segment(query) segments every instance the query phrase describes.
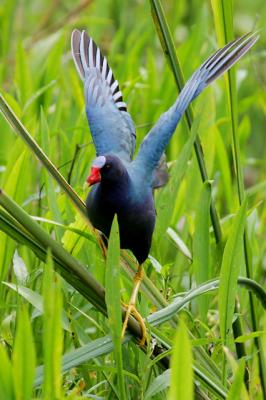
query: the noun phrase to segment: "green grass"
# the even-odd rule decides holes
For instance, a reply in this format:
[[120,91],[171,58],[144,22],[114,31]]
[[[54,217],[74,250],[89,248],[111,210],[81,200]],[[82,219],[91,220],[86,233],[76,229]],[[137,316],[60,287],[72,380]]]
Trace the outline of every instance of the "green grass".
[[129,332],[121,344],[121,301],[128,302],[136,266],[132,255],[123,251],[119,260],[117,228],[114,223],[107,261],[103,256],[98,236],[87,221],[84,203],[88,190],[84,183],[95,155],[84,110],[83,89],[70,55],[70,35],[73,28],[85,28],[102,48],[118,80],[136,125],[138,146],[150,127],[173,102],[184,82],[208,55],[225,42],[255,28],[265,28],[266,9],[262,0],[236,2],[233,8],[230,0],[206,2],[146,1],[133,2],[99,0],[57,3],[52,1],[20,2],[4,0],[0,6],[0,109],[5,116],[0,116],[0,210],[0,398],[9,399],[29,398],[166,399],[187,397],[214,399],[264,399],[266,389],[264,357],[265,351],[265,233],[265,110],[265,31],[254,49],[241,60],[226,79],[222,78],[202,94],[179,125],[167,150],[171,179],[166,187],[156,192],[157,223],[151,251],[152,259],[145,263],[145,277],[138,300],[138,309],[146,318],[151,341],[144,350],[137,346],[140,329],[133,317],[129,321]]

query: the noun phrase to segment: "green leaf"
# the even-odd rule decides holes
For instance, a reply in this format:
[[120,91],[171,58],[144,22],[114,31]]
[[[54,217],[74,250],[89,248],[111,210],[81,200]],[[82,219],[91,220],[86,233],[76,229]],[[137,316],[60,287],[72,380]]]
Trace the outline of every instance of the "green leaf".
[[122,329],[121,308],[120,293],[120,250],[119,229],[117,220],[117,216],[115,216],[112,226],[108,246],[108,250],[106,264],[106,273],[105,277],[106,291],[106,301],[109,323],[114,346],[114,354],[117,370],[119,397],[121,399],[126,399],[125,386],[123,373],[122,352],[122,341],[121,337]]
[[31,80],[30,73],[28,63],[28,58],[26,54],[22,44],[20,40],[17,45],[16,58],[16,63],[15,78],[19,93],[19,96],[21,104],[25,104],[31,90],[32,78]]
[[221,173],[221,181],[222,185],[221,186],[225,197],[227,208],[230,212],[233,202],[232,189],[232,180],[230,172],[230,162],[229,155],[226,150],[224,142],[222,136],[218,127],[212,127],[215,131],[216,135],[216,144],[217,152],[216,152],[218,164],[219,164],[219,169]]
[[227,348],[224,348],[225,353],[228,360],[231,366],[234,375],[233,377],[232,384],[228,392],[227,400],[229,399],[231,400],[238,399],[245,400],[249,400],[249,398],[244,382],[245,363],[245,359],[243,358],[240,359],[238,363],[233,356]]
[[[45,183],[46,190],[48,203],[48,207],[50,211],[53,218],[60,223],[62,223],[62,218],[57,203],[57,198],[55,190],[55,185],[53,180],[51,176],[44,171]],[[43,109],[41,109],[41,121],[40,126],[42,143],[42,147],[45,153],[49,156],[49,129],[48,125]],[[62,238],[63,230],[59,227],[55,226],[55,230],[56,236],[58,240]]]
[[6,351],[3,344],[1,342],[0,347],[0,398],[3,399],[11,400],[15,399],[13,386],[12,373],[12,369],[10,360],[7,355]]
[[16,399],[31,399],[32,395],[33,383],[35,375],[35,351],[33,335],[32,333],[30,320],[25,305],[19,311],[18,316],[18,320],[15,338],[15,342],[14,347],[12,358],[13,364],[13,376],[14,388],[16,396]]
[[236,343],[245,343],[245,342],[257,337],[261,337],[261,336],[266,338],[266,331],[258,331],[245,335],[238,336],[235,340]]
[[[12,154],[8,167],[6,171],[6,180],[4,185],[5,189],[10,195],[12,197],[18,201],[21,201],[24,186],[22,176],[24,172],[25,168],[25,161],[26,159],[24,151],[19,157],[15,154]],[[6,277],[11,260],[14,252],[15,246],[6,235],[0,232],[0,281],[7,279]]]
[[[70,351],[63,356],[62,361],[62,372],[67,371],[71,369],[87,362],[96,358],[110,353],[114,351],[113,339],[109,336],[104,336],[93,341],[77,349]],[[37,366],[36,373],[35,386],[39,386],[43,381],[43,366]],[[128,342],[132,338],[127,334],[124,339],[124,343]]]
[[54,271],[50,253],[48,253],[47,264],[44,271],[43,280],[44,315],[43,330],[43,342],[44,364],[44,373],[43,396],[44,400],[49,400],[56,399],[61,397],[61,360],[63,345],[63,338],[61,324],[62,300],[60,278]]
[[[43,249],[51,248],[54,256],[56,260],[56,264],[64,278],[80,292],[99,309],[105,314],[104,289],[93,277],[90,273],[87,268],[74,258],[63,248],[61,244],[53,239],[17,204],[11,199],[0,189],[0,203],[12,216],[16,220],[23,225],[23,226],[33,237],[38,245],[38,242]],[[35,251],[37,255],[40,256],[40,252]]]
[[170,369],[168,369],[161,374],[156,377],[151,383],[148,388],[145,394],[145,400],[147,400],[164,390],[168,388],[170,384]]
[[95,237],[91,235],[88,231],[88,221],[84,218],[77,214],[75,217],[75,221],[68,226],[62,238],[62,242],[65,249],[74,255],[78,255],[82,247],[88,238],[91,242],[97,243]]
[[7,282],[3,282],[3,284],[4,284],[18,293],[40,312],[43,313],[43,300],[41,295],[35,291],[31,289],[24,286],[11,283]]
[[220,330],[222,339],[226,346],[230,335],[232,325],[235,303],[235,299],[237,291],[237,279],[239,275],[243,251],[243,236],[246,218],[246,212],[247,202],[245,199],[234,221],[229,237],[225,246],[222,262],[220,276],[219,299]]
[[[12,289],[18,293],[25,299],[42,314],[43,314],[43,297],[37,292],[29,288],[24,286],[6,282],[2,282],[4,284]],[[62,326],[65,330],[69,331],[69,321],[66,313],[63,309],[62,318]]]
[[187,329],[185,323],[181,319],[179,325],[174,341],[173,350],[171,362],[171,381],[169,395],[169,400],[183,400],[181,399],[191,400],[194,398],[193,381],[193,369],[192,350],[190,340],[188,336]]
[[192,255],[188,247],[177,233],[175,230],[170,227],[168,228],[167,229],[167,233],[168,235],[175,244],[176,246],[191,263],[192,261]]
[[[203,186],[199,200],[198,205],[196,212],[195,225],[195,231],[193,243],[193,267],[195,274],[197,285],[207,281],[210,277],[210,251],[209,247],[210,243],[209,234],[209,216],[210,212],[211,196],[211,186],[210,182],[205,182]],[[207,296],[205,296],[200,298],[198,302],[199,310],[202,321],[206,322],[207,318],[207,313],[209,304]]]
[[[244,399],[248,400],[249,396],[248,398],[245,388],[244,390],[244,380],[243,382],[245,367],[245,360],[241,359],[236,373],[235,373],[233,381],[228,393],[227,400]],[[243,390],[245,391],[245,395],[243,395]]]

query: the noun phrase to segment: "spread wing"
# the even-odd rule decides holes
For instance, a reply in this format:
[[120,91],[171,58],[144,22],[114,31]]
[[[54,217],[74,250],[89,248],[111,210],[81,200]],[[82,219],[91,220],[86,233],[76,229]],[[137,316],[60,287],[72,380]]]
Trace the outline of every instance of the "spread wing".
[[109,153],[115,154],[122,159],[127,162],[131,161],[135,148],[136,137],[134,124],[127,110],[127,106],[123,100],[119,85],[112,72],[105,57],[103,57],[100,50],[91,38],[83,31],[73,30],[71,42],[73,58],[78,72],[81,78],[84,82],[86,105],[86,112],[91,132],[96,150],[97,156]]
[[201,93],[204,88],[232,66],[251,48],[258,39],[258,35],[252,34],[246,34],[238,39],[229,43],[206,60],[196,71],[185,85],[173,106],[166,112],[162,115],[156,124],[144,139],[141,145],[137,156],[132,165],[132,168],[136,168],[139,171],[145,171],[145,176],[151,183],[154,178],[155,170],[167,145],[173,134],[178,123],[191,101]]

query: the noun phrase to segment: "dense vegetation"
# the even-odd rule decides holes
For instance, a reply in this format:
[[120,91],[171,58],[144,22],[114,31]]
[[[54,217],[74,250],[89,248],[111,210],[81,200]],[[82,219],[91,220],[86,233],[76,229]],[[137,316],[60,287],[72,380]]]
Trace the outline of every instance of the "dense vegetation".
[[[265,34],[226,79],[222,78],[203,93],[180,123],[167,151],[171,178],[167,186],[156,192],[157,222],[150,258],[145,265],[146,274],[138,300],[138,308],[142,316],[148,316],[147,327],[152,340],[144,350],[137,345],[139,328],[132,317],[123,346],[121,342],[121,304],[129,299],[136,264],[131,254],[123,251],[119,262],[119,237],[114,223],[106,260],[97,235],[87,221],[83,202],[89,189],[84,183],[95,154],[85,114],[82,83],[76,73],[70,53],[70,35],[74,28],[86,29],[101,47],[118,79],[130,112],[136,124],[138,144],[155,121],[174,101],[182,84],[182,70],[186,78],[219,46],[237,36],[264,26],[266,19],[265,0],[236,1],[233,10],[231,0],[198,1],[162,1],[168,30],[158,1],[91,0],[69,1],[29,1],[3,0],[0,4],[0,149],[0,257],[0,399],[69,398],[186,399],[196,398],[213,399],[263,399],[266,394],[265,343],[265,293],[262,287],[265,283],[266,254],[265,161]],[[206,183],[200,177],[204,162],[207,172]]]

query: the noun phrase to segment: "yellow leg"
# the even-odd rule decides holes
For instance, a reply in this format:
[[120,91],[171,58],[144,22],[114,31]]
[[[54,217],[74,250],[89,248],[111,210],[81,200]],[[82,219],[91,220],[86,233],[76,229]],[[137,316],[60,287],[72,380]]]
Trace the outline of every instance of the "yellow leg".
[[138,292],[144,273],[142,265],[139,265],[138,270],[134,278],[134,287],[131,296],[129,304],[127,307],[127,309],[122,329],[122,338],[124,337],[126,329],[128,324],[129,316],[132,314],[140,324],[142,331],[142,338],[140,342],[140,346],[144,345],[144,344],[146,340],[146,332],[147,332],[145,324],[141,316],[137,310],[136,307],[136,301]]

